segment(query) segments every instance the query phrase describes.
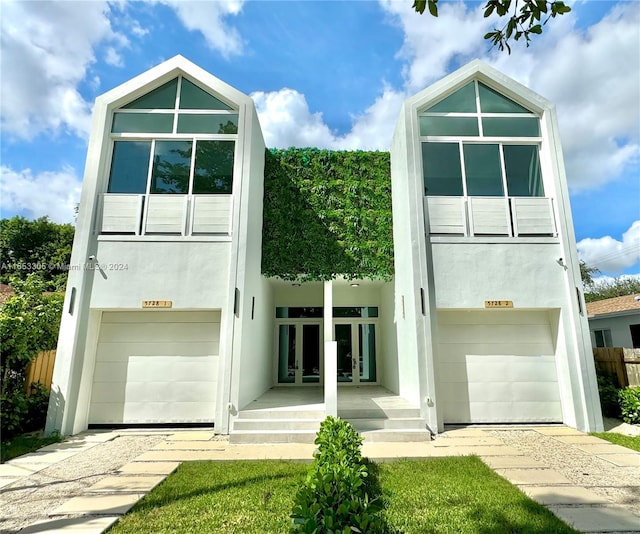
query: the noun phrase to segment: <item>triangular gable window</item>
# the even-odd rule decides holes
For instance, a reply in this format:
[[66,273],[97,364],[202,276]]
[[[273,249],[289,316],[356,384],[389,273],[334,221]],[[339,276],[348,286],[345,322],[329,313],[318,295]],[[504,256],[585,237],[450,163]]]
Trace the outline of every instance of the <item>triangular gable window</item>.
[[182,80],[179,109],[184,109],[229,110],[232,110],[232,108],[217,98],[211,95],[188,80],[184,78]]
[[474,82],[471,82],[463,87],[429,108],[425,111],[437,113],[444,112],[458,112],[475,113],[477,112]]
[[527,109],[490,88],[478,82],[479,98],[482,113],[525,113],[529,114],[532,112]]
[[178,78],[176,78],[155,89],[130,103],[124,106],[123,109],[174,109],[177,91]]
[[437,103],[424,110],[424,112],[431,113],[519,113],[533,114],[531,111],[494,90],[479,82],[477,82],[479,100],[481,109],[477,110],[476,87],[476,82],[470,82],[445,98]]

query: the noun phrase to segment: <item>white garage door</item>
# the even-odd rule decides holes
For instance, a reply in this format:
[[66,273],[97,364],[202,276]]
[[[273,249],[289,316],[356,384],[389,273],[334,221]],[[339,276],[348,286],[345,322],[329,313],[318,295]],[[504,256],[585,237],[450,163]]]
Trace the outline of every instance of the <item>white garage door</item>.
[[555,346],[548,311],[536,312],[508,310],[438,312],[439,334],[438,368],[438,397],[440,408],[444,410],[444,423],[561,422],[562,416],[555,358]]
[[220,312],[141,311],[137,312],[104,312],[99,335],[89,417],[89,424],[117,424],[212,422],[215,414],[219,355]]

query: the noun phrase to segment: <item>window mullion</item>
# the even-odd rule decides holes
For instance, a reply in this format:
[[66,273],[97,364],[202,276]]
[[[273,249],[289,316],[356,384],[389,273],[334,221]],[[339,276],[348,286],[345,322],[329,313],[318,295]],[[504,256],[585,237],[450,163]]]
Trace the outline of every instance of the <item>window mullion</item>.
[[178,76],[178,81],[176,95],[176,100],[174,106],[174,112],[173,133],[177,133],[178,113],[181,94],[182,82],[182,76]]
[[192,155],[190,165],[189,183],[188,192],[189,196],[193,194],[193,185],[195,174],[195,170],[196,150],[197,142],[195,137],[192,142]]
[[153,165],[155,150],[156,140],[152,138],[151,143],[151,147],[149,163],[147,181],[146,193],[147,197],[150,193],[150,191],[153,169]]
[[484,137],[483,129],[482,124],[481,113],[480,98],[479,94],[478,81],[474,80],[474,85],[476,101],[476,109],[478,125],[479,136]]
[[502,180],[503,186],[504,196],[508,197],[507,181],[506,172],[506,168],[503,149],[503,143],[498,144],[499,148],[500,164],[502,176]]
[[467,187],[466,173],[464,157],[464,146],[462,140],[459,143],[459,152],[460,158],[461,168],[463,191],[463,196],[466,197],[468,196]]

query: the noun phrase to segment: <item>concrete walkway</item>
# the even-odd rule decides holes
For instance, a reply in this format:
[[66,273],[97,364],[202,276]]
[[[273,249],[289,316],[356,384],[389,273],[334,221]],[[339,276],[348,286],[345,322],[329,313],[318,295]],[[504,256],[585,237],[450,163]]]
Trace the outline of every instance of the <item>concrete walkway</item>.
[[[108,476],[47,513],[48,519],[22,529],[23,534],[45,533],[100,534],[115,522],[184,461],[203,460],[224,461],[246,459],[285,459],[311,461],[314,444],[234,445],[215,439],[212,430],[182,430],[174,433],[130,462],[121,466],[113,476]],[[532,459],[479,427],[446,431],[432,442],[414,443],[363,443],[363,455],[377,461],[387,461],[398,458],[412,458],[477,455],[489,466],[536,501],[546,506],[559,517],[582,532],[640,532],[640,517],[587,488],[575,485],[563,475]],[[0,466],[0,487],[10,488],[11,484],[83,451],[127,433],[123,432],[86,432],[61,443],[48,446],[35,453],[18,458]],[[588,454],[609,462],[612,468],[637,468],[640,474],[640,454],[563,426],[527,428],[578,448]]]

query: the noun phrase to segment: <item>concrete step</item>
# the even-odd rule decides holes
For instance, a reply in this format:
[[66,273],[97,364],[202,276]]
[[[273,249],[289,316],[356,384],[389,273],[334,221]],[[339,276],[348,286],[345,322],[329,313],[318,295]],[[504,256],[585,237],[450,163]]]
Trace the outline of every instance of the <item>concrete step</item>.
[[392,419],[415,418],[420,418],[420,410],[416,408],[387,408],[383,410],[379,408],[375,409],[338,409],[338,415],[339,417],[346,420],[367,419]]
[[423,442],[431,440],[431,435],[427,430],[411,429],[396,430],[385,429],[381,430],[376,430],[359,432],[364,439],[364,442]]
[[352,419],[346,420],[352,424],[357,431],[361,432],[386,429],[391,430],[426,430],[426,425],[424,420],[419,417],[412,417],[408,418],[395,418],[391,419],[371,418],[366,419],[362,418]]
[[271,430],[267,431],[245,430],[234,430],[229,437],[229,443],[234,444],[258,444],[281,443],[313,443],[316,437],[316,431],[306,430]]
[[248,419],[255,420],[259,419],[264,420],[264,419],[285,420],[290,419],[323,420],[325,419],[325,414],[324,410],[307,410],[285,409],[258,409],[256,410],[241,410],[238,414],[238,419]]
[[233,427],[234,431],[241,430],[267,431],[280,430],[307,430],[317,432],[321,423],[322,419],[304,419],[300,418],[290,419],[252,419],[240,418],[235,421]]

